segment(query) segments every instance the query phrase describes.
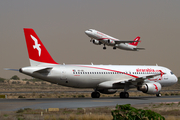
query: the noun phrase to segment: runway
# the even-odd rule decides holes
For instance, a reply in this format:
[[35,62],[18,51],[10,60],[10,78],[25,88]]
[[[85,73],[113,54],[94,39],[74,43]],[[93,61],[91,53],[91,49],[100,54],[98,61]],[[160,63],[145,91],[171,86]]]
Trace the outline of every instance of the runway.
[[98,99],[88,98],[60,98],[42,99],[0,99],[0,111],[13,111],[25,108],[39,109],[56,108],[79,108],[94,107],[113,106],[114,106],[118,104],[133,104],[131,105],[138,104],[159,103],[166,102],[180,102],[180,96],[169,96],[155,97],[150,96],[146,97],[131,97],[127,99],[121,99],[118,97],[103,97]]
[[[61,92],[66,93],[78,93],[76,92],[81,93],[90,93],[91,94],[93,90],[89,91],[85,90],[87,91],[9,91],[11,92],[7,91],[9,92],[4,91],[2,92],[1,90],[0,94],[13,93],[18,93],[16,94],[21,93],[63,93]],[[177,90],[161,90],[161,92],[179,92],[180,90],[179,89]],[[140,93],[143,91],[132,90],[128,90],[128,92],[140,92]]]

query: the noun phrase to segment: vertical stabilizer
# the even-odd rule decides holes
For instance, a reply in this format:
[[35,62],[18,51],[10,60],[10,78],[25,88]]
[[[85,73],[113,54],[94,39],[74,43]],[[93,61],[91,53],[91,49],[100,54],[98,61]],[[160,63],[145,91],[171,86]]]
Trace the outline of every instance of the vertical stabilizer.
[[47,51],[45,47],[39,38],[36,34],[34,30],[30,28],[24,28],[24,32],[27,46],[30,62],[31,66],[37,66],[47,64],[57,64],[50,55],[48,51]]
[[[137,46],[139,42],[133,42],[128,44],[131,44],[129,45]],[[138,36],[133,40],[135,41],[139,41],[140,39],[140,37]]]

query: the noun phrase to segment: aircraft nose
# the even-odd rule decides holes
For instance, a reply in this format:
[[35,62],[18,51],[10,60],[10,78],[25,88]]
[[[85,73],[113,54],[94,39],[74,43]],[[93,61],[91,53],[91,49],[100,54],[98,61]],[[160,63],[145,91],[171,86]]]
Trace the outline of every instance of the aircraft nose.
[[86,29],[85,34],[87,34],[88,36],[89,32],[88,29],[87,31]]
[[178,79],[175,75],[175,81],[177,84],[178,80]]

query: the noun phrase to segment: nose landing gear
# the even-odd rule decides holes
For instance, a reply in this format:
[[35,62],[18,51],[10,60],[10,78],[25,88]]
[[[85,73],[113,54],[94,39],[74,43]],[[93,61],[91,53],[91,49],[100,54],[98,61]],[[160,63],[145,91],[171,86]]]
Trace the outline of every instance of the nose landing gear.
[[155,95],[158,97],[161,97],[161,93],[159,93]]
[[92,98],[99,98],[100,97],[100,93],[95,91],[96,92],[92,92],[91,95]]

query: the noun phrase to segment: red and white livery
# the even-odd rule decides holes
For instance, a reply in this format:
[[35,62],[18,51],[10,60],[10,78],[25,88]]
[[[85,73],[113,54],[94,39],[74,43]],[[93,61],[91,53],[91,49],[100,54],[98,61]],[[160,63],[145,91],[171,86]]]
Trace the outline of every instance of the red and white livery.
[[103,49],[106,49],[106,45],[108,46],[112,46],[114,50],[115,49],[118,48],[120,49],[132,51],[144,50],[144,48],[137,48],[137,46],[140,41],[140,37],[138,36],[132,41],[123,41],[116,38],[112,37],[108,35],[93,29],[90,29],[85,31],[86,35],[90,37],[92,39],[89,41],[94,43],[92,44],[99,45],[103,44],[104,45]]
[[159,66],[152,66],[130,65],[93,65],[71,64],[67,65],[63,64],[59,64],[52,59],[52,58],[36,34],[33,29],[29,28],[24,28],[25,37],[30,60],[31,66],[20,68],[19,71],[24,74],[37,78],[53,83],[65,86],[79,88],[91,88],[95,90],[91,93],[92,98],[100,98],[100,93],[105,94],[111,94],[115,93],[119,89],[124,89],[124,91],[120,93],[120,98],[128,98],[129,96],[127,91],[131,88],[137,88],[137,90],[141,91],[148,94],[156,94],[157,96],[161,96],[160,92],[162,87],[173,85],[177,82],[177,77],[167,68]]

